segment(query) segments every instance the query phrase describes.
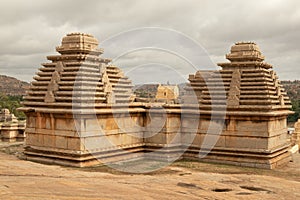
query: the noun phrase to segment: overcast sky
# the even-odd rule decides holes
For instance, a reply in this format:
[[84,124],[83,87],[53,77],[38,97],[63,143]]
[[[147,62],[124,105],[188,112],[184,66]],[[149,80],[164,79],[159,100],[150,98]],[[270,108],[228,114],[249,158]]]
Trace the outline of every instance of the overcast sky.
[[[226,62],[224,55],[229,52],[231,46],[238,41],[256,41],[266,58],[266,62],[274,65],[274,69],[282,80],[289,80],[300,79],[300,0],[253,0],[249,1],[235,0],[228,1],[216,0],[172,0],[168,1],[156,0],[118,0],[114,1],[94,0],[81,1],[73,0],[1,0],[0,16],[0,74],[10,75],[22,80],[31,81],[34,74],[43,62],[47,62],[46,56],[55,54],[55,47],[59,45],[63,36],[71,32],[83,32],[92,34],[98,39],[102,48],[108,38],[122,32],[143,27],[157,27],[174,30],[196,42],[201,46],[213,62],[209,64],[206,60],[199,68],[204,69],[215,68],[216,62]],[[185,76],[189,73],[193,73],[195,69],[188,67],[188,62],[169,52],[150,49],[132,52],[122,56],[116,63],[129,75],[133,73],[132,67],[129,71],[127,66],[139,66],[135,73],[135,79],[145,73],[148,82],[163,81],[170,80],[175,82],[179,79],[171,78],[179,74]],[[159,44],[163,43],[164,38],[150,37],[148,33],[148,39]],[[179,37],[175,43],[180,45],[189,43],[184,39]],[[110,46],[121,50],[125,48],[118,43]],[[134,33],[122,39],[134,41]],[[175,40],[171,40],[164,43],[173,44]],[[155,74],[161,73],[153,77],[151,71]],[[113,52],[111,48],[106,52]],[[137,38],[145,35],[141,34]]]

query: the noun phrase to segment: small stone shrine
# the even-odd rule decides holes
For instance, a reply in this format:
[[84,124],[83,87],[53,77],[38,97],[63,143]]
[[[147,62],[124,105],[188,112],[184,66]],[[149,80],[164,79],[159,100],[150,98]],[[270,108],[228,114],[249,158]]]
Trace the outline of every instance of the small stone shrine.
[[0,112],[0,137],[1,141],[7,142],[24,141],[25,135],[24,131],[25,129],[25,122],[23,121],[18,121],[18,120],[13,113],[12,115],[8,109],[2,109]]

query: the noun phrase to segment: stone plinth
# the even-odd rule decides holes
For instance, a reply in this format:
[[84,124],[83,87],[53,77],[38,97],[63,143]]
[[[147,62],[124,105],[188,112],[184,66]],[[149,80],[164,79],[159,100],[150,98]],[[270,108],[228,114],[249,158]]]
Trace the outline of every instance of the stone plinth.
[[1,125],[0,129],[0,133],[1,141],[7,142],[24,141],[25,137],[25,123],[19,122],[21,123],[5,123]]
[[100,112],[95,115],[91,112],[87,112],[83,114],[76,114],[76,112],[55,113],[54,110],[48,112],[28,113],[28,121],[26,129],[27,138],[26,139],[26,149],[25,154],[29,157],[27,159],[47,162],[82,167],[97,164],[100,162],[106,162],[111,160],[115,161],[123,158],[123,156],[127,156],[134,151],[134,148],[142,146],[143,142],[142,138],[135,137],[139,130],[132,130],[132,133],[126,133],[121,129],[127,126],[120,128],[117,123],[121,124],[125,124],[134,117],[137,121],[140,116],[139,110],[131,109],[130,116],[120,113],[115,113],[111,106],[103,106]]

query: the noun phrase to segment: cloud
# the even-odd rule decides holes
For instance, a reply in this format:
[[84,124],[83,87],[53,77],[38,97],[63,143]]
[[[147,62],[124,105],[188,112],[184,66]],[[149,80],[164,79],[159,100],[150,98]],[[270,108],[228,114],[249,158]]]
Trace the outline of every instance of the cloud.
[[[144,0],[118,0],[114,1],[94,0],[85,1],[65,0],[47,0],[43,1],[33,0],[3,0],[0,9],[1,14],[0,23],[0,46],[0,73],[11,75],[26,81],[30,81],[41,62],[46,62],[46,55],[55,54],[55,46],[59,45],[62,37],[68,32],[85,32],[90,33],[97,37],[100,43],[111,36],[120,32],[140,27],[152,26],[173,29],[185,34],[203,46],[211,57],[214,62],[225,62],[224,56],[229,50],[233,43],[239,41],[256,41],[266,57],[266,61],[270,62],[282,79],[299,79],[300,71],[297,66],[300,60],[300,2],[296,0],[265,0],[242,1],[234,0],[230,1],[194,0],[180,1],[182,0],[164,1],[154,0],[150,1]],[[135,54],[135,59],[144,60],[142,55]],[[151,41],[157,39],[150,37]]]

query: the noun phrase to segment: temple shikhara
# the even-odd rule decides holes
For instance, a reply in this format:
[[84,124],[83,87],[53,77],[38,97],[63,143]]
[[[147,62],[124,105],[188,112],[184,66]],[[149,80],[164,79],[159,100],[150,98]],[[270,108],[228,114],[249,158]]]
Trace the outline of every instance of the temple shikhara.
[[[271,169],[289,162],[291,157],[288,149],[290,145],[287,139],[287,117],[290,113],[291,103],[270,64],[264,62],[264,58],[258,46],[252,42],[240,42],[232,46],[230,53],[225,56],[230,61],[218,64],[221,69],[213,71],[198,71],[189,76],[189,83],[185,89],[185,96],[180,100],[176,100],[178,96],[178,89],[160,88],[157,94],[157,99],[172,99],[172,101],[159,101],[155,104],[137,101],[133,91],[133,86],[129,78],[124,75],[120,68],[111,64],[111,60],[100,56],[104,51],[98,48],[98,41],[92,35],[79,33],[71,33],[64,37],[60,46],[55,49],[59,54],[46,57],[50,62],[44,63],[35,76],[27,95],[22,109],[27,115],[25,156],[28,160],[39,161],[80,167],[94,165],[100,162],[109,162],[146,156],[156,159],[165,159],[192,158],[212,162]],[[165,114],[161,115],[161,110],[155,107],[164,108]],[[155,121],[164,123],[154,124]]]

